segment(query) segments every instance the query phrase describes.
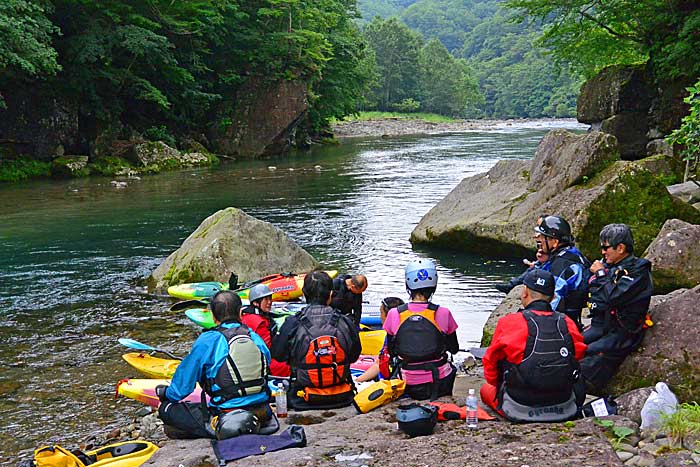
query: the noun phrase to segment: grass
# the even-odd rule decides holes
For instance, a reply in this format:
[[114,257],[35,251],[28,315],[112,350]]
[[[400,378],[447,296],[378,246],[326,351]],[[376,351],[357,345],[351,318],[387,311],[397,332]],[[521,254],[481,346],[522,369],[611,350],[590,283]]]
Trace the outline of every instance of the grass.
[[6,160],[0,159],[0,182],[16,182],[38,177],[49,177],[51,164],[46,162],[35,160],[28,157],[20,157],[16,159]]
[[700,433],[700,405],[696,402],[691,403],[683,403],[679,405],[677,411],[671,414],[666,415],[662,415],[662,421],[661,430],[665,432],[674,442],[678,446],[683,446],[684,441],[691,435],[695,435]]
[[335,120],[331,123],[337,123],[343,121],[366,121],[371,120],[394,119],[421,120],[436,123],[445,123],[458,122],[462,120],[442,115],[427,113],[408,113],[392,112],[366,111],[355,115],[347,116],[341,120]]

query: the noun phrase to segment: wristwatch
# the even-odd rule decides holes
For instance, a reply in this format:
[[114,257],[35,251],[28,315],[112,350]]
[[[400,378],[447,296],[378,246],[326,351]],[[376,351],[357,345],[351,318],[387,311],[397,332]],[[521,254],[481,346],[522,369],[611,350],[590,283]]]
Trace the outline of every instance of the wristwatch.
[[601,278],[605,276],[606,275],[606,271],[603,269],[601,269],[596,272],[596,277]]

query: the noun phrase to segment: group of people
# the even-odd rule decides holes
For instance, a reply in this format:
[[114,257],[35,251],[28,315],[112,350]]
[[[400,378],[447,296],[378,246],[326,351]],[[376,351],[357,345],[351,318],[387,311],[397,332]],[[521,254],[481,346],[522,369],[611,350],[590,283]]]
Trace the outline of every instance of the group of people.
[[[535,226],[537,257],[524,274],[497,288],[505,292],[522,282],[522,310],[499,319],[491,344],[483,357],[485,383],[481,389],[481,400],[513,421],[557,421],[572,418],[580,412],[587,388],[602,389],[628,354],[638,347],[649,322],[647,313],[652,289],[649,261],[635,257],[631,230],[624,224],[609,224],[600,233],[602,259],[590,263],[575,246],[569,222],[559,216],[541,215]],[[349,366],[362,354],[359,331],[362,309],[362,295],[368,284],[363,275],[341,276],[334,281],[323,271],[313,271],[304,278],[303,292],[307,305],[301,312],[287,318],[279,329],[270,315],[273,294],[266,285],[256,285],[250,292],[250,306],[243,308],[240,298],[234,292],[220,291],[209,302],[217,327],[202,333],[178,368],[169,386],[159,386],[157,393],[162,402],[158,411],[170,437],[215,437],[219,426],[233,423],[238,433],[256,432],[273,418],[269,405],[270,393],[268,382],[269,376],[289,378],[286,391],[290,408],[297,411],[315,408],[335,408],[350,405],[356,390]],[[405,267],[405,285],[410,299],[407,304],[397,297],[384,298],[379,311],[387,337],[378,362],[356,381],[401,377],[406,383],[406,394],[416,400],[432,399],[451,394],[457,372],[450,355],[458,352],[457,324],[450,310],[431,302],[439,281],[436,266],[430,259],[416,259]],[[195,389],[196,382],[203,388],[202,404],[179,402]],[[580,315],[587,302],[591,318],[591,325],[584,329]]]

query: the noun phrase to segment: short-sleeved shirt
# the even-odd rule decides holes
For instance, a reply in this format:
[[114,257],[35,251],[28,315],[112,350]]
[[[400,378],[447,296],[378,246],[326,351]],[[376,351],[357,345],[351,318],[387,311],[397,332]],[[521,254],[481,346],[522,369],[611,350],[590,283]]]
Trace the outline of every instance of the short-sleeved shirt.
[[[457,330],[458,326],[449,309],[445,307],[440,306],[435,313],[435,321],[441,331],[447,335],[453,334]],[[432,375],[430,371],[424,370],[402,370],[403,378],[408,385],[414,385],[428,383],[432,382]],[[400,324],[400,314],[395,307],[388,312],[386,321],[383,326],[388,335],[396,335]],[[423,303],[409,302],[407,311],[415,312],[419,312],[427,308],[428,303]],[[449,363],[446,363],[439,367],[439,378],[442,379],[451,374],[452,368]]]

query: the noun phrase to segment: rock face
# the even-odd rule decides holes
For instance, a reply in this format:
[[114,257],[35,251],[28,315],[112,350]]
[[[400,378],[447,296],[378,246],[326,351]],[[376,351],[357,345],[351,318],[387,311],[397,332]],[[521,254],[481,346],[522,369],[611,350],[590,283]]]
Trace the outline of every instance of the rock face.
[[523,254],[533,248],[532,230],[537,217],[542,213],[563,215],[571,223],[580,249],[591,258],[598,254],[598,236],[601,228],[608,223],[626,222],[632,229],[640,252],[651,242],[666,219],[676,217],[694,222],[700,219],[696,210],[673,200],[658,177],[646,168],[644,161],[632,163],[617,160],[617,145],[614,136],[599,132],[577,135],[558,129],[543,137],[533,161],[500,161],[489,172],[464,179],[460,184],[424,216],[411,234],[411,241],[420,244],[430,244],[467,251],[482,252],[487,248],[490,254]]
[[673,185],[666,187],[671,195],[686,203],[693,204],[700,202],[700,185],[699,185],[692,181],[687,182]]
[[209,159],[205,154],[199,153],[182,153],[161,141],[154,141],[135,144],[131,151],[127,151],[127,159],[139,166],[148,167],[148,166],[160,168],[171,166],[190,166],[207,165],[210,163]]
[[0,109],[0,153],[6,151],[12,154],[28,154],[40,160],[49,161],[55,157],[65,154],[87,154],[87,144],[80,132],[79,120],[78,103],[59,99],[33,89],[16,89],[3,94],[7,105],[7,109]]
[[503,301],[496,308],[490,315],[483,328],[481,347],[486,347],[490,345],[498,320],[505,315],[518,311],[522,307],[521,296],[524,285],[518,285],[511,290]]
[[269,223],[258,220],[235,208],[227,208],[211,215],[186,239],[179,249],[172,253],[152,274],[147,281],[148,289],[162,291],[171,285],[193,282],[208,281],[226,281],[231,271],[237,272],[241,281],[251,280],[270,274],[287,271],[302,272],[316,269],[320,266],[315,259],[295,243],[282,231]]
[[611,382],[606,389],[606,393],[619,394],[636,388],[652,386],[659,381],[665,381],[681,401],[696,400],[700,390],[700,333],[696,332],[700,325],[700,315],[697,311],[697,306],[700,301],[700,285],[694,288],[677,291],[669,295],[655,298],[650,309],[655,325],[647,330],[640,350],[628,356]]
[[673,81],[653,76],[646,65],[635,65],[623,66],[617,65],[606,68],[582,85],[577,104],[577,117],[580,122],[591,124],[593,128],[600,129],[617,137],[619,143],[621,158],[628,160],[637,160],[648,155],[672,152],[672,148],[663,144],[663,138],[680,125],[681,120],[688,112],[688,107],[682,100],[687,94],[685,88],[693,84],[682,80]]
[[248,157],[255,157],[282,152],[290,146],[297,126],[303,118],[308,108],[307,93],[307,84],[301,81],[278,81],[268,84],[258,80],[249,80],[239,91],[235,99],[236,111],[230,117],[232,121],[226,128],[212,127],[209,137],[213,152]]
[[677,219],[671,219],[666,222],[656,238],[649,246],[644,256],[651,261],[655,291],[661,293],[668,292],[680,288],[692,288],[700,283],[700,225],[690,224]]

